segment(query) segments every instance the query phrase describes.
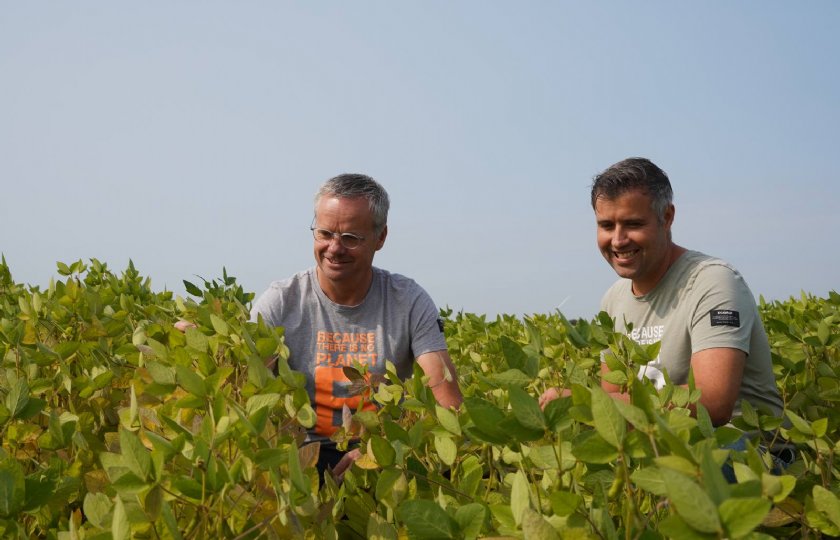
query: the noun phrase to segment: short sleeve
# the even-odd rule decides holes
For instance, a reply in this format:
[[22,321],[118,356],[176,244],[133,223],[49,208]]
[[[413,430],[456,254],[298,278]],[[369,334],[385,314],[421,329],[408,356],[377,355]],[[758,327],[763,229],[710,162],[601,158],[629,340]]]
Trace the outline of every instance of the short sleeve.
[[690,329],[692,354],[706,349],[722,347],[739,349],[749,354],[752,329],[757,317],[755,301],[748,287],[739,273],[725,264],[710,264],[702,268],[698,273],[692,286],[691,297],[695,305],[691,318],[691,325]]

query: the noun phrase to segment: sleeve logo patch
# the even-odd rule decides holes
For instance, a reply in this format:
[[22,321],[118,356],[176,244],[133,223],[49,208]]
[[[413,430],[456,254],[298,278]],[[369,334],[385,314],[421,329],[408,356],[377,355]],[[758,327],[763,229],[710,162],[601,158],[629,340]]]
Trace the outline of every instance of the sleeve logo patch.
[[440,318],[437,319],[437,324],[440,331],[442,334],[444,331],[444,323],[442,319]]
[[740,317],[738,311],[730,310],[710,310],[711,327],[720,326],[740,327]]

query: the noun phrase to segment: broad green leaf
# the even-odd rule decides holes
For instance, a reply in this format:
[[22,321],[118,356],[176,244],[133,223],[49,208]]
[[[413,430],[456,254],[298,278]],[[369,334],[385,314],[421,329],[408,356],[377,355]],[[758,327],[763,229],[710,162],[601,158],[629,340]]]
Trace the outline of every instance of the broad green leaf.
[[522,524],[523,536],[525,540],[559,540],[560,537],[552,526],[540,514],[529,508],[526,508],[523,513],[522,520]]
[[547,426],[544,415],[539,405],[538,400],[521,388],[513,385],[509,390],[510,403],[514,415],[519,422],[527,428],[535,430],[545,430]]
[[369,441],[369,447],[378,465],[382,467],[387,467],[393,464],[396,457],[396,452],[391,444],[385,439],[376,435],[372,435]]
[[186,366],[178,365],[176,368],[178,383],[189,393],[198,398],[204,398],[207,396],[207,392],[204,381],[200,375]]
[[399,537],[396,528],[385,519],[374,512],[368,520],[365,537],[369,540],[398,540]]
[[113,507],[113,502],[108,496],[101,492],[93,493],[88,492],[85,496],[83,504],[83,510],[86,518],[94,525],[99,528],[106,529],[109,525],[108,518]]
[[667,538],[682,540],[709,540],[718,539],[717,535],[709,533],[703,533],[698,531],[693,528],[680,516],[672,513],[659,523],[658,532],[662,533]]
[[492,436],[497,436],[503,440],[508,440],[504,433],[499,427],[505,416],[502,411],[489,402],[483,399],[475,397],[469,397],[464,400],[464,405],[470,417],[475,425],[479,430]]
[[762,494],[772,498],[774,503],[779,503],[785,500],[790,494],[796,486],[796,477],[789,475],[776,476],[771,474],[763,473],[761,477],[762,485]]
[[454,412],[438,405],[435,405],[435,410],[438,421],[444,429],[455,435],[461,435],[461,431],[460,422]]
[[289,472],[289,476],[293,486],[301,493],[305,495],[309,495],[311,490],[310,485],[307,479],[304,475],[301,466],[297,447],[292,446],[287,453]]
[[556,491],[550,494],[550,498],[551,508],[556,515],[563,516],[568,516],[574,513],[583,501],[582,497],[575,493],[564,491]]
[[523,515],[526,509],[530,508],[530,492],[528,480],[522,471],[517,471],[514,475],[511,489],[510,500],[510,505],[513,517],[517,525],[522,524]]
[[632,424],[636,428],[642,430],[646,430],[650,425],[647,419],[645,412],[641,409],[629,403],[627,403],[621,400],[613,400],[614,404],[621,415],[624,419]]
[[461,533],[466,540],[471,540],[477,538],[481,533],[484,521],[487,517],[488,511],[484,505],[479,503],[469,503],[458,507],[455,513],[455,519],[460,529]]
[[830,338],[830,330],[829,326],[826,322],[826,320],[821,320],[818,325],[817,336],[821,344],[825,347],[828,343]]
[[26,380],[22,378],[14,380],[9,380],[10,386],[5,398],[4,403],[13,418],[19,416],[24,410],[30,398],[29,393],[30,390]]
[[791,422],[794,428],[800,432],[806,435],[814,435],[813,431],[810,424],[805,420],[790,410],[786,409],[785,411],[785,415]]
[[207,351],[209,345],[207,337],[201,331],[194,327],[187,327],[185,331],[186,342],[188,347],[201,352]]
[[812,494],[815,506],[821,512],[827,516],[836,527],[840,527],[840,500],[835,494],[819,485],[815,485],[813,489]]
[[593,431],[585,431],[573,441],[572,452],[576,458],[587,463],[603,464],[612,462],[619,456],[618,452],[614,446],[605,440],[597,433]]
[[660,473],[664,482],[668,496],[680,517],[690,526],[697,531],[707,533],[714,533],[720,531],[721,525],[716,508],[707,494],[700,486],[682,474],[667,468],[661,468]]
[[442,462],[448,466],[452,466],[457,456],[457,447],[450,437],[442,436],[435,436],[434,441],[435,449]]
[[268,393],[266,394],[259,394],[252,396],[247,400],[245,409],[247,415],[251,415],[260,409],[265,407],[271,410],[280,402],[281,395],[276,393]]
[[657,496],[667,496],[667,489],[664,480],[659,470],[654,467],[648,467],[634,471],[631,475],[631,480],[639,487]]
[[592,397],[592,411],[595,428],[599,435],[606,441],[617,449],[622,449],[624,438],[626,434],[626,422],[619,412],[613,399],[602,389],[596,386],[591,389]]
[[503,387],[516,386],[523,387],[528,385],[533,381],[533,377],[527,375],[522,371],[518,369],[508,369],[508,370],[498,373],[491,374],[483,378],[498,386]]
[[527,356],[520,344],[514,341],[507,336],[502,336],[499,341],[505,358],[510,369],[517,369],[522,371],[526,371]]
[[377,481],[375,492],[377,500],[382,502],[392,509],[396,508],[406,496],[408,489],[408,482],[404,473],[398,469],[390,468],[382,471]]
[[0,516],[7,517],[14,517],[24,504],[25,496],[25,480],[22,468],[18,462],[10,457],[0,462]]
[[127,540],[130,538],[131,528],[124,504],[118,495],[115,500],[111,530],[113,540]]
[[765,499],[761,498],[739,499],[741,498],[733,498],[725,500],[721,503],[719,509],[720,517],[726,530],[728,531],[730,538],[738,538],[747,534],[760,525],[771,508],[771,503]]
[[211,323],[215,331],[220,335],[225,336],[229,336],[229,327],[227,323],[221,318],[214,314],[210,314]]
[[124,429],[120,429],[119,435],[122,460],[123,464],[140,479],[144,481],[148,480],[151,472],[151,459],[148,451],[144,446],[136,434]]
[[457,523],[434,501],[423,499],[411,499],[403,502],[398,508],[396,513],[399,520],[405,524],[410,538],[417,540],[436,540],[444,538],[452,538],[456,536],[458,531]]

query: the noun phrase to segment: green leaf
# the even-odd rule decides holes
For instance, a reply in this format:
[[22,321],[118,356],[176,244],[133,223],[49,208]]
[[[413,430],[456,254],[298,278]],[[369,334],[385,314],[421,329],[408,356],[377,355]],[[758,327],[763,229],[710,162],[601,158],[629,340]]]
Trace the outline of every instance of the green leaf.
[[131,529],[127,513],[121,498],[118,495],[115,500],[111,530],[113,540],[128,540],[130,537]]
[[187,346],[200,352],[205,352],[208,350],[209,344],[207,337],[201,331],[194,327],[191,326],[186,328],[185,333]]
[[455,461],[457,454],[457,446],[449,437],[435,436],[434,441],[435,449],[442,462],[448,466],[452,466]]
[[410,538],[417,540],[430,540],[447,539],[455,537],[458,531],[457,523],[434,501],[423,499],[412,499],[402,502],[397,511],[397,517],[405,524]]
[[460,436],[462,432],[458,418],[453,411],[442,407],[436,404],[435,410],[438,421],[442,427],[452,434]]
[[148,451],[143,445],[139,438],[133,433],[125,429],[121,429],[119,434],[122,459],[123,464],[140,479],[144,481],[149,479],[151,468],[151,459]]
[[638,407],[620,400],[613,400],[614,404],[621,415],[624,419],[632,424],[636,428],[642,430],[647,430],[650,424],[644,411]]
[[25,480],[22,468],[18,462],[10,457],[0,462],[0,516],[7,517],[14,517],[24,504],[25,498]]
[[488,510],[483,504],[477,503],[468,503],[468,504],[458,507],[455,513],[455,519],[460,529],[462,534],[466,540],[472,540],[476,538],[480,535],[484,522],[487,518]]
[[396,508],[405,497],[408,491],[408,482],[404,473],[398,469],[391,468],[382,471],[377,482],[375,492],[377,500],[382,502],[392,509]]
[[511,510],[515,521],[518,525],[522,523],[523,517],[525,510],[530,508],[530,490],[528,481],[524,473],[520,470],[514,474],[511,490],[510,501]]
[[183,280],[186,291],[190,294],[199,298],[203,296],[202,290],[189,281]]
[[657,496],[667,496],[667,489],[664,481],[658,469],[654,467],[646,467],[648,468],[638,469],[631,474],[631,478],[632,482],[642,489],[651,493]]
[[820,512],[827,516],[836,527],[840,527],[840,500],[835,494],[819,485],[814,486],[812,494],[815,506]]
[[559,536],[552,526],[540,514],[529,508],[523,512],[522,523],[523,536],[525,540],[560,540]]
[[200,398],[204,398],[207,396],[207,392],[204,381],[201,376],[191,369],[185,366],[179,365],[176,368],[178,383],[188,392],[194,396]]
[[396,528],[382,517],[375,513],[373,513],[368,520],[365,538],[372,540],[398,540],[398,534]]
[[85,496],[83,504],[83,509],[85,517],[95,526],[102,529],[108,528],[108,518],[114,519],[110,515],[113,507],[113,503],[109,497],[102,492],[94,493],[89,492]]
[[680,517],[690,526],[697,531],[707,533],[715,533],[722,529],[716,508],[707,494],[699,485],[680,473],[666,468],[661,468],[660,473],[665,484],[668,496]]
[[383,438],[375,435],[372,435],[370,439],[370,447],[377,464],[382,467],[387,467],[393,464],[396,457],[396,452],[390,442]]
[[516,386],[525,387],[533,381],[533,377],[527,375],[519,369],[509,369],[500,373],[494,373],[482,378],[497,386],[502,387]]
[[747,534],[760,525],[771,508],[771,503],[765,499],[761,498],[750,498],[746,499],[736,498],[732,498],[724,501],[720,504],[719,511],[721,519],[725,528],[728,532],[730,538],[738,538]]
[[477,428],[481,431],[493,437],[498,437],[503,441],[508,440],[505,434],[499,427],[505,417],[504,413],[499,409],[489,402],[483,399],[475,397],[469,397],[464,400],[464,405],[470,417]]
[[825,347],[828,343],[830,338],[830,329],[825,319],[819,321],[817,332],[817,336],[821,344]]
[[784,412],[787,417],[791,422],[794,428],[800,432],[806,435],[814,435],[813,431],[810,424],[805,420],[790,410],[786,409]]
[[514,341],[507,336],[502,336],[500,340],[501,349],[510,369],[517,369],[521,371],[526,371],[527,356],[520,344]]
[[229,327],[227,323],[221,318],[216,315],[211,313],[210,316],[211,323],[213,327],[217,334],[224,336],[229,336]]
[[551,507],[554,513],[559,516],[568,516],[574,513],[583,501],[583,498],[579,495],[575,493],[563,491],[555,491],[549,496]]
[[599,433],[592,431],[585,431],[575,438],[573,442],[572,452],[577,459],[586,463],[605,464],[614,461],[619,455],[614,445],[610,444]]
[[617,449],[622,449],[624,438],[626,434],[626,423],[615,404],[614,400],[602,389],[596,386],[591,389],[592,399],[592,412],[595,429],[601,437]]
[[29,400],[29,387],[25,379],[21,379],[11,380],[11,376],[9,379],[10,386],[5,398],[4,403],[13,418],[18,417],[24,411]]
[[287,454],[290,480],[291,480],[293,486],[304,495],[309,495],[311,491],[310,485],[303,473],[300,462],[299,455],[299,451],[297,447],[293,446],[289,448]]
[[519,423],[527,428],[535,430],[545,430],[547,426],[544,415],[539,405],[538,400],[519,387],[515,386],[509,388],[510,403],[514,414]]

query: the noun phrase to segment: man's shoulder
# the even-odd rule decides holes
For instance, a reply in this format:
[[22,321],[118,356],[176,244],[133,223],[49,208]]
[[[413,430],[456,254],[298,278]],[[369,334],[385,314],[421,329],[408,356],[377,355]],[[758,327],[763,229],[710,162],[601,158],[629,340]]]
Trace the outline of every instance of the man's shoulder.
[[698,252],[689,251],[685,254],[688,258],[689,270],[691,278],[689,282],[692,286],[705,285],[713,287],[718,284],[722,284],[730,280],[743,280],[741,274],[733,265],[722,259]]
[[373,267],[374,277],[383,287],[398,291],[410,291],[418,289],[422,290],[422,287],[413,279],[404,275],[386,270],[377,267]]
[[274,281],[270,283],[267,289],[257,299],[257,305],[261,304],[265,302],[274,302],[279,298],[283,298],[291,296],[300,296],[303,292],[312,287],[314,268],[310,268],[298,272],[284,279]]

